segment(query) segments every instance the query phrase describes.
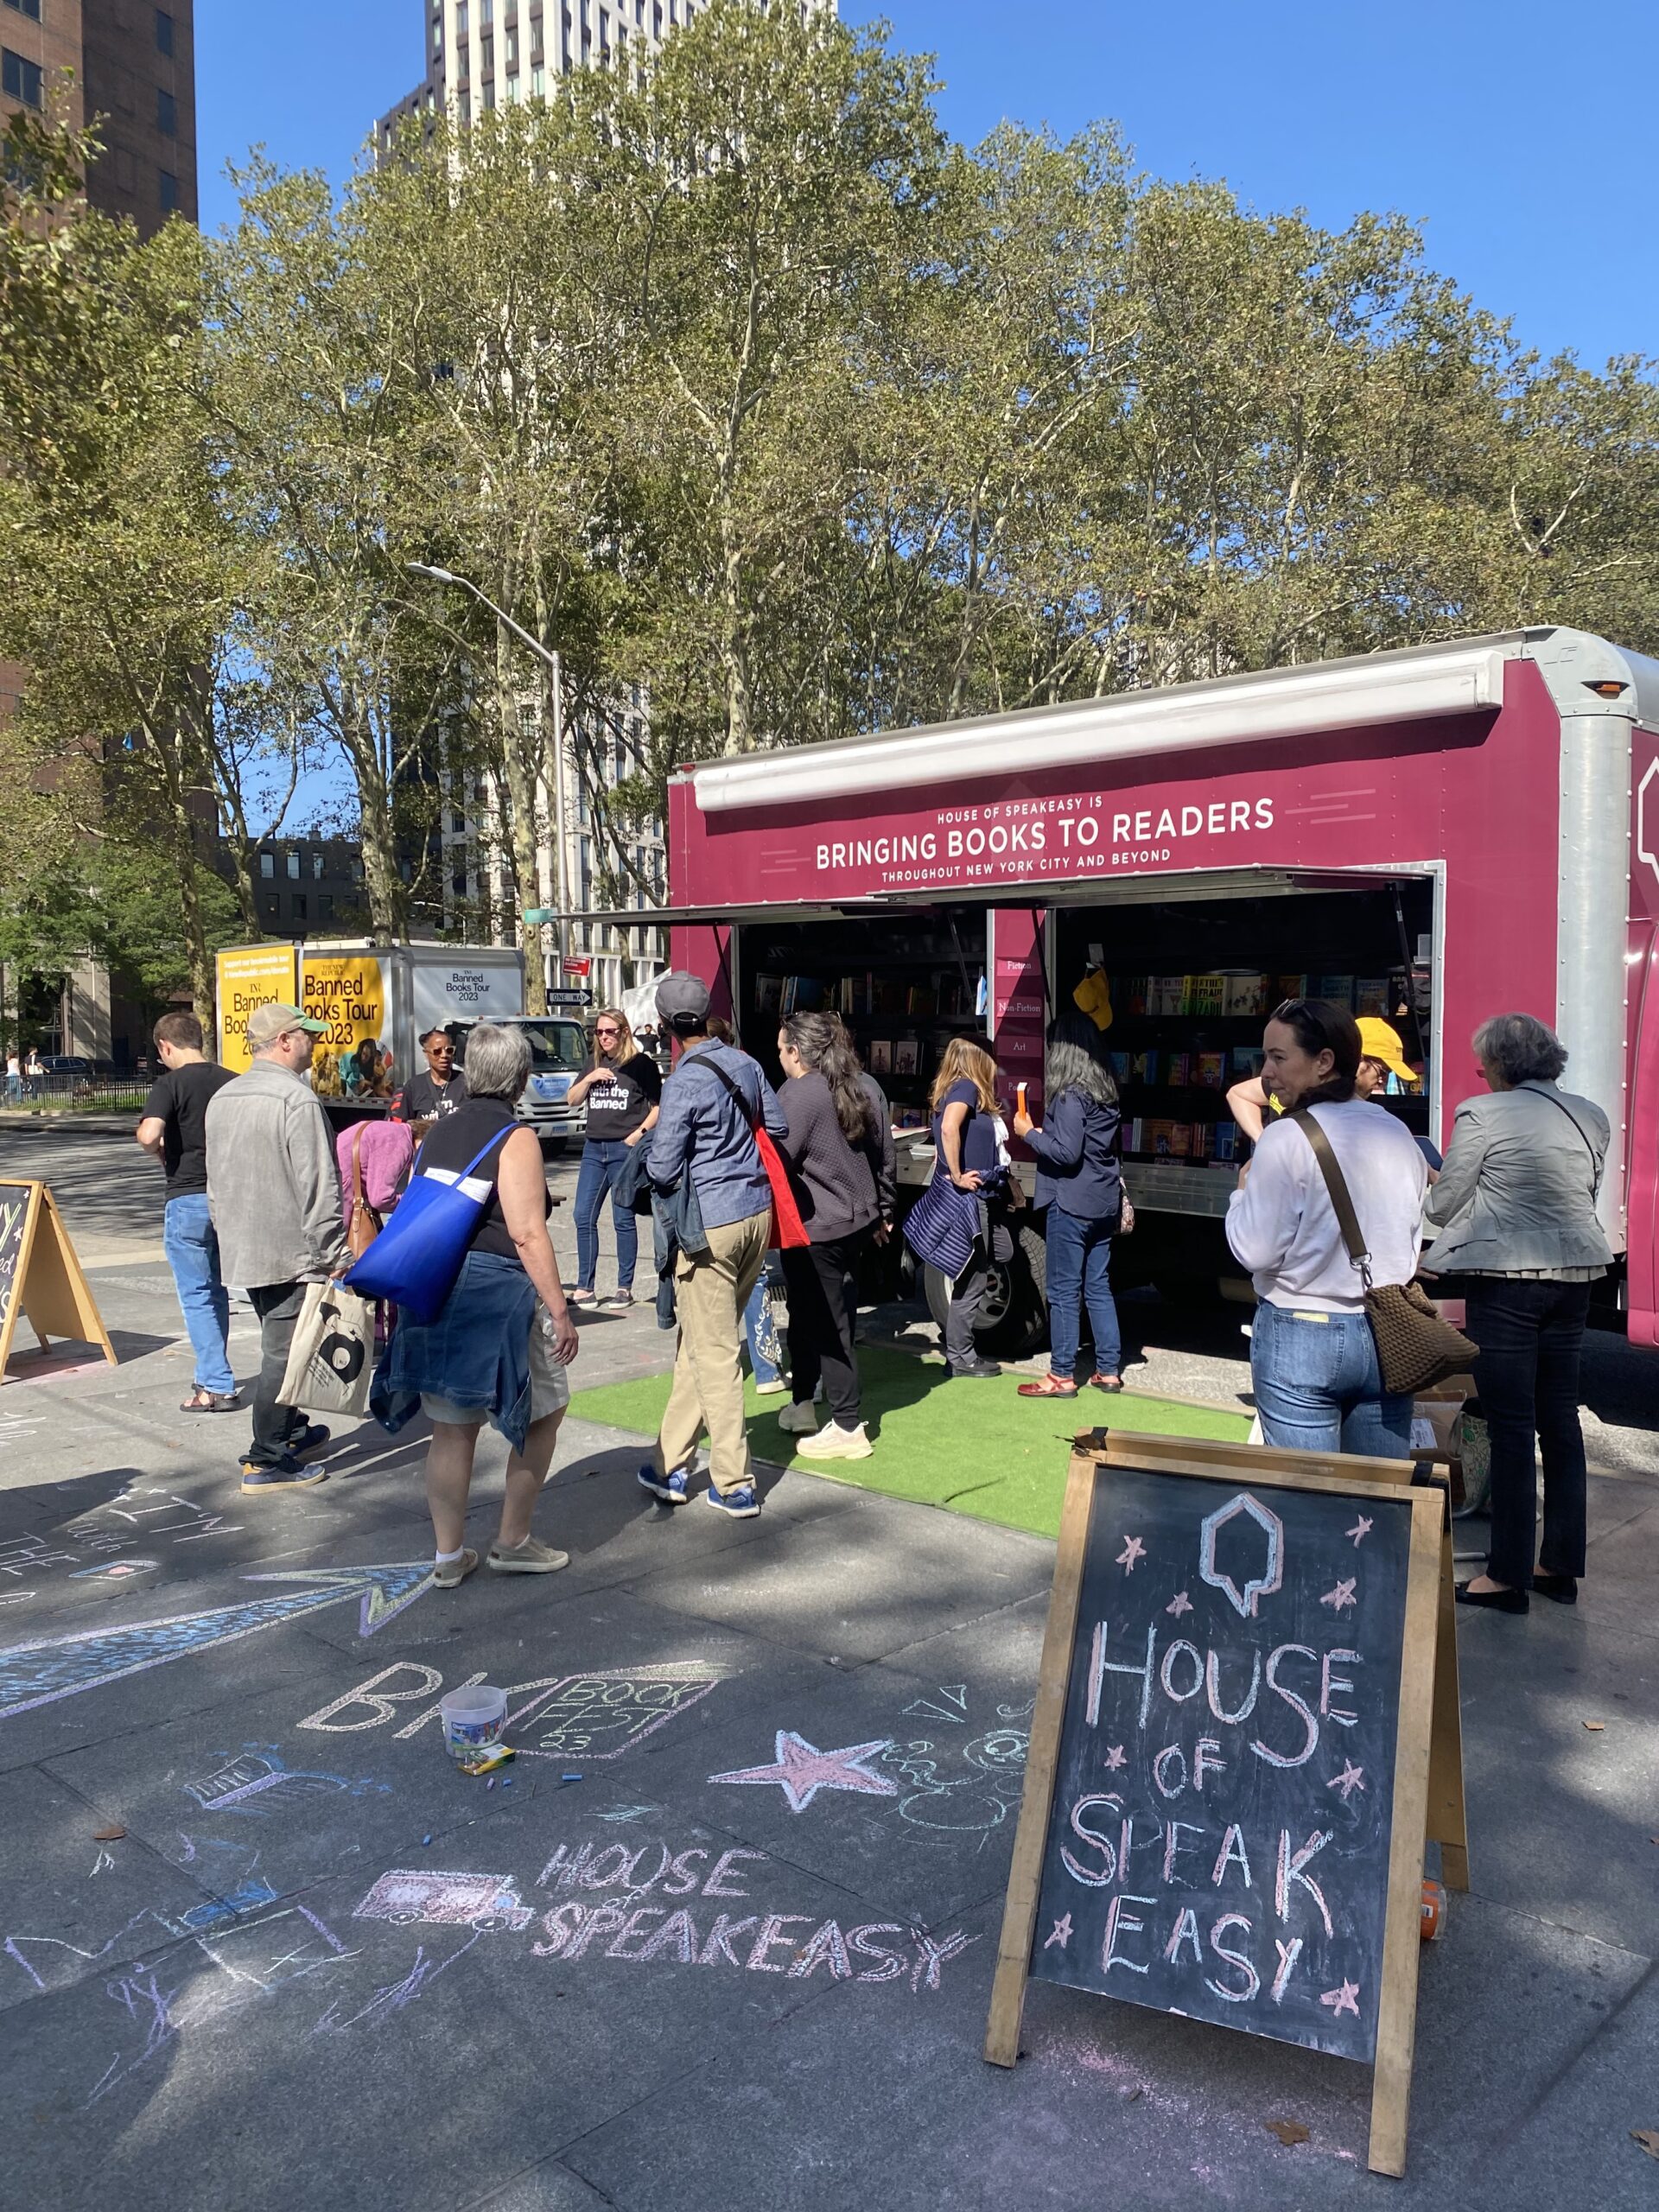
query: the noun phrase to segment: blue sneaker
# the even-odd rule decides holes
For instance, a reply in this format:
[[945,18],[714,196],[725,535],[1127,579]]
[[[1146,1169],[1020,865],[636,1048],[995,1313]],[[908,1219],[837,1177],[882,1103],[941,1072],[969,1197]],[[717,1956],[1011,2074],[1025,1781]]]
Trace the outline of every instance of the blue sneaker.
[[732,1519],[758,1517],[761,1508],[752,1485],[745,1484],[722,1494],[712,1488],[706,1493],[706,1502]]
[[302,1466],[290,1456],[270,1465],[245,1460],[242,1463],[240,1488],[244,1494],[266,1495],[321,1484],[328,1479],[326,1470]]
[[658,1473],[654,1463],[645,1463],[639,1468],[637,1477],[639,1485],[662,1503],[672,1506],[687,1502],[690,1470],[679,1469],[664,1475]]

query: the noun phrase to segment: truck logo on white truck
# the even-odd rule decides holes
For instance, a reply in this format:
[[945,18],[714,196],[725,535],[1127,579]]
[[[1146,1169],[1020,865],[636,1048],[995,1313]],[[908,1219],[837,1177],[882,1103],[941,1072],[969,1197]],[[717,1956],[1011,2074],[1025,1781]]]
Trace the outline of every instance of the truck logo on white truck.
[[1637,811],[1637,858],[1647,864],[1659,881],[1659,756],[1649,764],[1638,785]]

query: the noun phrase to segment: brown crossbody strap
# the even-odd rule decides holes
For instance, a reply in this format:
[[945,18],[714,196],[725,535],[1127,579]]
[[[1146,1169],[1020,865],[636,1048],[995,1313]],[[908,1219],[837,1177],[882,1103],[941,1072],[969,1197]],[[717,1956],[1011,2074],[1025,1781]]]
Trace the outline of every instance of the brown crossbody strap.
[[1371,1288],[1369,1251],[1342,1170],[1327,1135],[1310,1110],[1301,1110],[1287,1117],[1303,1132],[1322,1173],[1344,1244],[1367,1291]]

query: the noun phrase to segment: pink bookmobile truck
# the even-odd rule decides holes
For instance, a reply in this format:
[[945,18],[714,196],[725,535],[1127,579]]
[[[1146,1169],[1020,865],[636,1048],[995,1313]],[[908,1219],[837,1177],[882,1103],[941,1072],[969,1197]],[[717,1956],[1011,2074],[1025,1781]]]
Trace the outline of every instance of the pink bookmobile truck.
[[[926,1093],[953,1033],[988,1040],[1010,1110],[1020,1080],[1040,1115],[1043,1024],[1084,982],[1113,1008],[1106,1037],[1122,1094],[1125,1173],[1140,1229],[1115,1249],[1115,1279],[1213,1286],[1232,1270],[1220,1229],[1242,1148],[1224,1090],[1256,1065],[1265,1015],[1281,998],[1306,991],[1391,1020],[1422,1083],[1386,1103],[1443,1148],[1457,1103],[1480,1087],[1469,1039],[1486,1015],[1525,1009],[1556,1027],[1572,1054],[1567,1082],[1605,1107],[1613,1129],[1600,1213],[1620,1261],[1605,1297],[1637,1343],[1659,1340],[1659,664],[1580,632],[1540,628],[712,761],[679,771],[670,784],[671,912],[673,961],[714,978],[748,1046],[773,1068],[777,1018],[793,1008],[838,1008],[891,1100],[912,1187],[931,1173]],[[1024,1215],[987,1322],[987,1350],[1034,1350],[1044,1330],[1040,1226]]]

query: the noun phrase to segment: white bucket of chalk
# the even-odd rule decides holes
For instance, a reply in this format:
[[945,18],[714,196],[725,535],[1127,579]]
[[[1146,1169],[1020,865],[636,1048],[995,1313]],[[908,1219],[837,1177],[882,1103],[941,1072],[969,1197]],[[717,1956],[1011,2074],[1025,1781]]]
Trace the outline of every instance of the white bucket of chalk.
[[452,1691],[442,1698],[439,1707],[447,1751],[454,1761],[473,1760],[500,1745],[505,1724],[506,1694],[504,1689],[481,1682]]

